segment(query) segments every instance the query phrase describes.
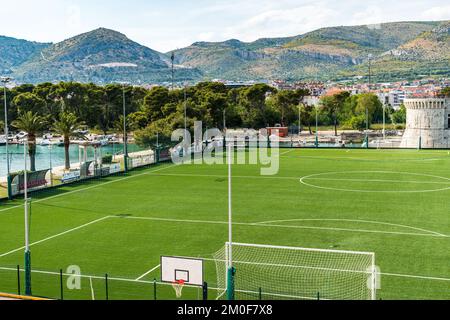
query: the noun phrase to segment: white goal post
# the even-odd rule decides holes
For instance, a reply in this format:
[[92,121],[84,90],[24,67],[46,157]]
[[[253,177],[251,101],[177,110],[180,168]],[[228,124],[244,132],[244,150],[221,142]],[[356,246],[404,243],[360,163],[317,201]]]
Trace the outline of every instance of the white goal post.
[[235,294],[236,300],[270,300],[279,299],[288,300],[292,299],[311,300],[376,300],[377,274],[374,253],[367,252],[345,251],[262,245],[235,243],[230,248],[230,244],[226,243],[225,247],[216,253],[215,258],[217,274],[218,299],[222,299],[226,296],[227,284],[227,253],[232,248],[233,256],[233,266],[236,270],[234,281]]

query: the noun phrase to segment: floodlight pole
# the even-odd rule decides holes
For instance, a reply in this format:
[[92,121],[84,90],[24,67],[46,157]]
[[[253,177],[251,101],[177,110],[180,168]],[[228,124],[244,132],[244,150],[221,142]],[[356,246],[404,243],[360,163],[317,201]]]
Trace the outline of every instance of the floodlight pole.
[[25,295],[32,296],[31,281],[31,256],[29,240],[29,206],[28,191],[27,162],[27,158],[28,140],[24,144],[24,211],[25,233]]
[[51,144],[50,144],[48,148],[49,148],[49,157],[50,173],[51,185],[53,188],[53,176],[52,159],[52,148],[53,148]]
[[226,127],[226,109],[224,109],[223,112],[223,129],[225,133]]
[[234,278],[235,270],[233,266],[232,252],[233,236],[232,211],[232,162],[233,158],[232,149],[232,141],[228,141],[228,200],[229,230],[228,248],[226,248],[227,252],[228,261],[227,262],[228,266],[227,271],[227,297],[229,301],[235,300],[234,282]]
[[[184,142],[185,148],[188,142],[186,141],[187,135],[186,136],[187,132],[187,93],[186,82],[184,85]],[[187,149],[183,151],[183,156],[186,157],[186,155],[188,152],[188,147]],[[192,142],[189,142],[189,146],[190,144]]]
[[172,53],[171,58],[171,71],[172,81],[171,88],[173,92],[174,89],[174,65],[175,55],[176,54]]
[[366,107],[366,134],[365,138],[366,146],[367,150],[369,147],[369,115],[367,105]]
[[11,78],[5,77],[1,77],[1,81],[4,85],[4,93],[3,97],[4,101],[4,115],[5,119],[4,123],[5,145],[6,160],[7,166],[7,181],[8,197],[11,201],[12,197],[11,188],[10,173],[10,169],[9,152],[8,148],[9,142],[8,116],[7,103],[7,97],[6,84],[11,81]]
[[[366,134],[365,138],[366,148],[369,149],[369,114],[367,104],[366,107]],[[371,93],[372,73],[371,70],[371,62],[372,56],[370,53],[368,56],[369,78],[369,83],[368,85],[369,93]]]
[[316,136],[315,143],[317,149],[319,146],[319,142],[318,125],[318,105],[315,106],[316,116]]
[[299,136],[300,136],[302,132],[301,117],[302,104],[299,104],[298,112],[299,126]]
[[126,120],[126,102],[125,89],[125,85],[124,83],[122,88],[123,94],[123,139],[124,147],[123,145],[124,151],[124,169],[125,173],[128,172],[128,152],[127,139]]
[[383,104],[383,139],[385,143],[386,141],[386,104]]

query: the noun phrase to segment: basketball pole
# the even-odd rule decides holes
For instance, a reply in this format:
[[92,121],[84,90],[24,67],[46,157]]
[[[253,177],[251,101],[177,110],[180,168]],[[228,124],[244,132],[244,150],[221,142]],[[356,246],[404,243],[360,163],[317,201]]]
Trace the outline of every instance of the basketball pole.
[[228,249],[227,247],[228,253],[228,259],[227,264],[228,262],[227,279],[227,300],[231,301],[235,300],[234,287],[234,280],[235,270],[233,266],[232,253],[233,234],[232,229],[233,231],[232,218],[232,158],[232,144],[230,140],[228,143],[228,198],[229,230]]

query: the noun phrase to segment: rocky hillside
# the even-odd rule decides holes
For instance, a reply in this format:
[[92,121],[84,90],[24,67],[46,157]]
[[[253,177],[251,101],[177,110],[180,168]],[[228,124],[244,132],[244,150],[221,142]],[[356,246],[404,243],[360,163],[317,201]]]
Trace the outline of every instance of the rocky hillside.
[[[171,71],[168,59],[165,55],[134,42],[121,33],[111,30],[101,28],[91,32],[83,34],[45,48],[26,62],[14,69],[14,76],[18,81],[35,83],[45,81],[68,81],[73,80],[85,82],[108,83],[118,81],[129,81],[135,83],[169,81],[171,77]],[[199,72],[188,68],[180,68],[177,72],[178,77],[187,78],[196,78],[200,76]]]
[[[450,76],[450,21],[446,21],[438,25],[431,30],[425,32],[393,49],[374,57],[373,66],[374,75],[381,80],[392,78],[412,78],[429,75],[433,75]],[[368,66],[366,61],[365,63],[350,70],[341,73],[347,76],[364,73]]]
[[12,68],[20,65],[28,60],[38,52],[43,49],[49,46],[51,44],[40,43],[23,40],[2,36],[0,36],[0,75],[8,74],[12,73]]
[[[449,21],[443,22],[407,22],[387,23],[378,25],[324,28],[298,36],[282,38],[267,38],[248,43],[234,39],[223,42],[197,42],[188,47],[174,51],[176,68],[175,76],[177,81],[197,81],[214,79],[233,80],[268,80],[273,79],[296,80],[339,80],[357,76],[364,77],[368,74],[368,56],[372,55],[373,75],[376,80],[393,80],[424,75],[437,75],[450,76],[449,57],[450,48],[449,33]],[[2,74],[12,75],[19,82],[39,83],[38,82],[74,81],[104,83],[123,81],[135,83],[159,83],[171,81],[171,52],[163,54],[134,42],[121,33],[111,30],[101,28],[55,44],[43,44],[10,38],[0,37],[0,70]]]
[[254,79],[327,79],[339,77],[341,71],[349,69],[362,64],[367,60],[368,54],[379,56],[404,44],[415,39],[425,32],[430,32],[440,24],[436,22],[400,22],[368,26],[339,27],[325,28],[295,37],[272,39],[261,39],[251,43],[245,43],[235,40],[218,43],[195,43],[189,47],[175,51],[177,63],[187,66],[200,69],[207,77],[233,80]]

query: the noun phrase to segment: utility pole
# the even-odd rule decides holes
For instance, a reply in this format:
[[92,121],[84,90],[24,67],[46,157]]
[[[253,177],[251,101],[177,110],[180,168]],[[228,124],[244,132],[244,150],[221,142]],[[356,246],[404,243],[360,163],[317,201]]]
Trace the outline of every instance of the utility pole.
[[3,83],[4,87],[4,93],[3,97],[4,101],[4,116],[5,120],[4,123],[5,145],[6,160],[7,166],[7,181],[8,197],[11,201],[12,197],[11,187],[10,174],[10,169],[9,150],[8,145],[9,147],[9,139],[8,141],[9,136],[8,121],[7,99],[7,95],[6,86],[12,79],[8,77],[2,77],[0,80]]

